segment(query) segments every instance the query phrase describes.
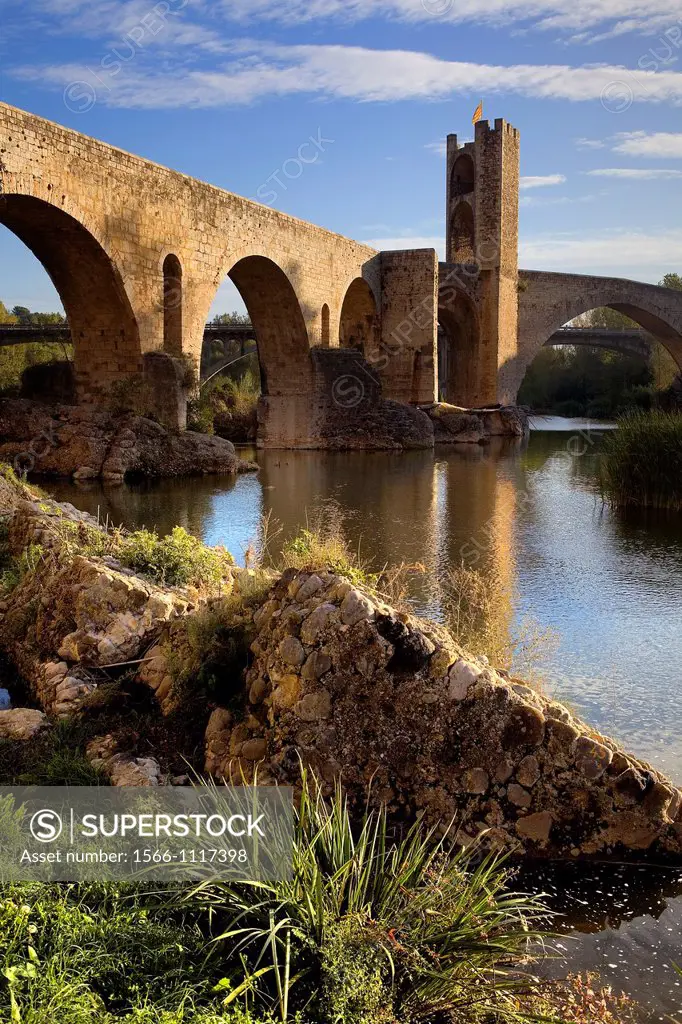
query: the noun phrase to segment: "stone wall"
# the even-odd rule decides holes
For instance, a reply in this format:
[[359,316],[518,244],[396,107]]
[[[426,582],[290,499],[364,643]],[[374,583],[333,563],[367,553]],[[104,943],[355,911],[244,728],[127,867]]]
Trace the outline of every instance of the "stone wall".
[[[233,569],[224,581],[222,597],[161,588],[125,569],[117,561],[78,551],[79,528],[99,529],[85,514],[53,502],[32,500],[29,491],[0,477],[0,510],[8,523],[10,550],[20,554],[31,544],[41,545],[40,572],[29,571],[0,604],[0,649],[13,658],[49,718],[79,715],[104,678],[103,667],[139,659],[138,679],[152,690],[164,714],[206,715],[210,704],[188,696],[210,662],[215,687],[205,741],[206,770],[219,778],[249,781],[257,770],[260,782],[297,784],[301,760],[318,774],[329,791],[340,777],[354,805],[385,803],[394,822],[409,821],[420,815],[444,828],[454,817],[459,841],[466,845],[484,833],[486,843],[508,850],[560,857],[597,855],[642,856],[645,851],[682,858],[682,792],[660,773],[581,721],[564,706],[460,648],[444,628],[395,610],[378,597],[330,571],[288,570],[281,575]],[[116,784],[158,785],[166,780],[156,759],[109,733],[92,742],[89,756],[104,767]],[[50,724],[41,715],[16,716],[0,720],[0,731],[26,730],[26,738]],[[250,655],[235,660],[235,638]],[[229,654],[226,661],[215,656],[217,639]],[[64,517],[73,525],[65,546]]]

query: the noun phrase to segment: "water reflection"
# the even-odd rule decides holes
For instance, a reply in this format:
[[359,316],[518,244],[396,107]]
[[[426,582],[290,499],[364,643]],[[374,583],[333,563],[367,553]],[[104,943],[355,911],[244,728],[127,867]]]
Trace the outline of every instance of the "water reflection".
[[551,864],[535,862],[524,866],[513,881],[521,891],[542,891],[551,910],[563,915],[554,922],[553,929],[566,934],[553,944],[559,955],[558,959],[545,965],[547,976],[554,977],[584,971],[598,971],[602,981],[616,991],[631,994],[648,1012],[648,1021],[670,1021],[670,1015],[682,1009],[682,980],[673,967],[682,960],[680,937],[682,930],[682,871],[678,868],[657,868],[650,866],[591,864]]
[[[424,563],[432,577],[443,578],[463,561],[481,570],[496,590],[497,630],[513,634],[528,615],[560,636],[559,647],[544,651],[537,666],[549,691],[576,707],[601,730],[617,736],[629,748],[682,783],[679,666],[682,656],[682,520],[678,517],[618,518],[602,505],[595,476],[601,436],[574,422],[564,433],[533,432],[527,444],[504,443],[398,454],[382,453],[246,452],[260,462],[260,474],[231,479],[208,478],[111,488],[59,483],[50,487],[56,497],[129,526],[147,525],[165,533],[178,523],[212,543],[223,543],[239,558],[251,542],[259,540],[262,517],[269,514],[283,525],[279,543],[305,526],[306,512],[333,498],[343,512],[349,541],[379,567],[387,563]],[[593,967],[662,1014],[678,1008],[679,979],[673,977],[669,962],[682,959],[682,897],[677,876],[651,870],[606,878],[597,869],[567,868],[567,874],[540,882],[570,909],[571,942],[570,968]],[[429,577],[414,580],[413,601],[431,615],[439,610]]]

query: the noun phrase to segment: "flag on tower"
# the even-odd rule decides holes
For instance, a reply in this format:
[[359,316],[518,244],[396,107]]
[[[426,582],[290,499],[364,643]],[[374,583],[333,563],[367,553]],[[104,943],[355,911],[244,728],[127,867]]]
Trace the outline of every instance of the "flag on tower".
[[472,124],[475,125],[482,119],[483,115],[483,102],[482,99],[475,111],[472,120]]

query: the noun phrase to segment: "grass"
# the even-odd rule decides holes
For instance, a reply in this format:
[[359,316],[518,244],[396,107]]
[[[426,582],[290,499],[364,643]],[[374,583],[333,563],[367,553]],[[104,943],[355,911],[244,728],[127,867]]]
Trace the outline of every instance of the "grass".
[[270,884],[204,884],[182,899],[181,906],[196,908],[222,928],[214,940],[223,955],[225,1006],[242,999],[252,1010],[270,1010],[278,1021],[291,1021],[298,1011],[315,1024],[390,1024],[394,1022],[445,1022],[524,1021],[533,1019],[522,1007],[523,995],[531,989],[529,944],[541,941],[540,930],[549,917],[539,899],[510,892],[505,868],[490,857],[475,863],[468,853],[453,853],[450,840],[415,825],[401,839],[391,836],[385,812],[369,814],[356,826],[340,787],[326,803],[317,784],[304,774],[300,802],[296,815],[293,880]]
[[590,980],[556,987],[532,978],[530,948],[541,951],[539,930],[547,923],[547,913],[539,899],[512,892],[504,865],[491,859],[474,861],[471,854],[452,854],[448,841],[416,825],[403,837],[393,837],[381,812],[354,824],[340,789],[325,803],[315,783],[304,777],[301,801],[296,813],[293,880],[279,883],[213,883],[161,892],[143,883],[11,884],[0,890],[0,1023],[5,1024],[346,1024],[502,1024],[525,1021],[621,1024],[629,1018],[621,1001],[610,1001]]
[[86,743],[93,733],[81,722],[59,721],[31,742],[0,739],[0,786],[28,786],[107,785],[105,777],[89,763],[85,755]]
[[[180,586],[191,585],[201,590],[216,592],[220,590],[234,563],[232,556],[223,546],[207,546],[182,527],[176,526],[169,535],[160,537],[156,532],[144,529],[129,533],[121,529],[100,528],[82,522],[76,523],[65,518],[57,518],[51,521],[61,536],[63,557],[80,553],[92,557],[111,556],[141,575],[163,586]],[[41,550],[33,545],[22,554],[21,559],[5,569],[6,576],[0,576],[0,587],[15,586],[26,573],[37,566]]]
[[191,584],[201,589],[218,590],[234,564],[231,554],[223,547],[209,547],[177,525],[169,535],[160,538],[155,532],[144,529],[124,536],[120,539],[116,555],[122,563],[164,585],[177,586]]
[[490,571],[486,572],[464,565],[449,571],[445,577],[436,584],[437,596],[445,622],[454,639],[464,648],[475,654],[485,654],[496,667],[508,670],[512,669],[532,679],[537,673],[537,665],[557,644],[558,638],[551,630],[539,628],[533,620],[527,619],[514,625],[514,594],[510,593],[508,583]]
[[632,412],[619,419],[617,430],[608,433],[604,439],[600,467],[600,482],[603,499],[618,508],[641,507],[682,510],[682,413],[655,411],[648,413]]

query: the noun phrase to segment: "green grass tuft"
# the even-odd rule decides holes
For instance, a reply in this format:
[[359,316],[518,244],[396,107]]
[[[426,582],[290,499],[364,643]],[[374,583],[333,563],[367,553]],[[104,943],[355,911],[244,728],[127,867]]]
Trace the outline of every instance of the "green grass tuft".
[[682,413],[654,411],[649,413],[633,412],[625,415],[618,422],[618,429],[608,434],[604,439],[600,470],[600,482],[603,499],[617,507],[648,507],[662,509],[682,510]]

